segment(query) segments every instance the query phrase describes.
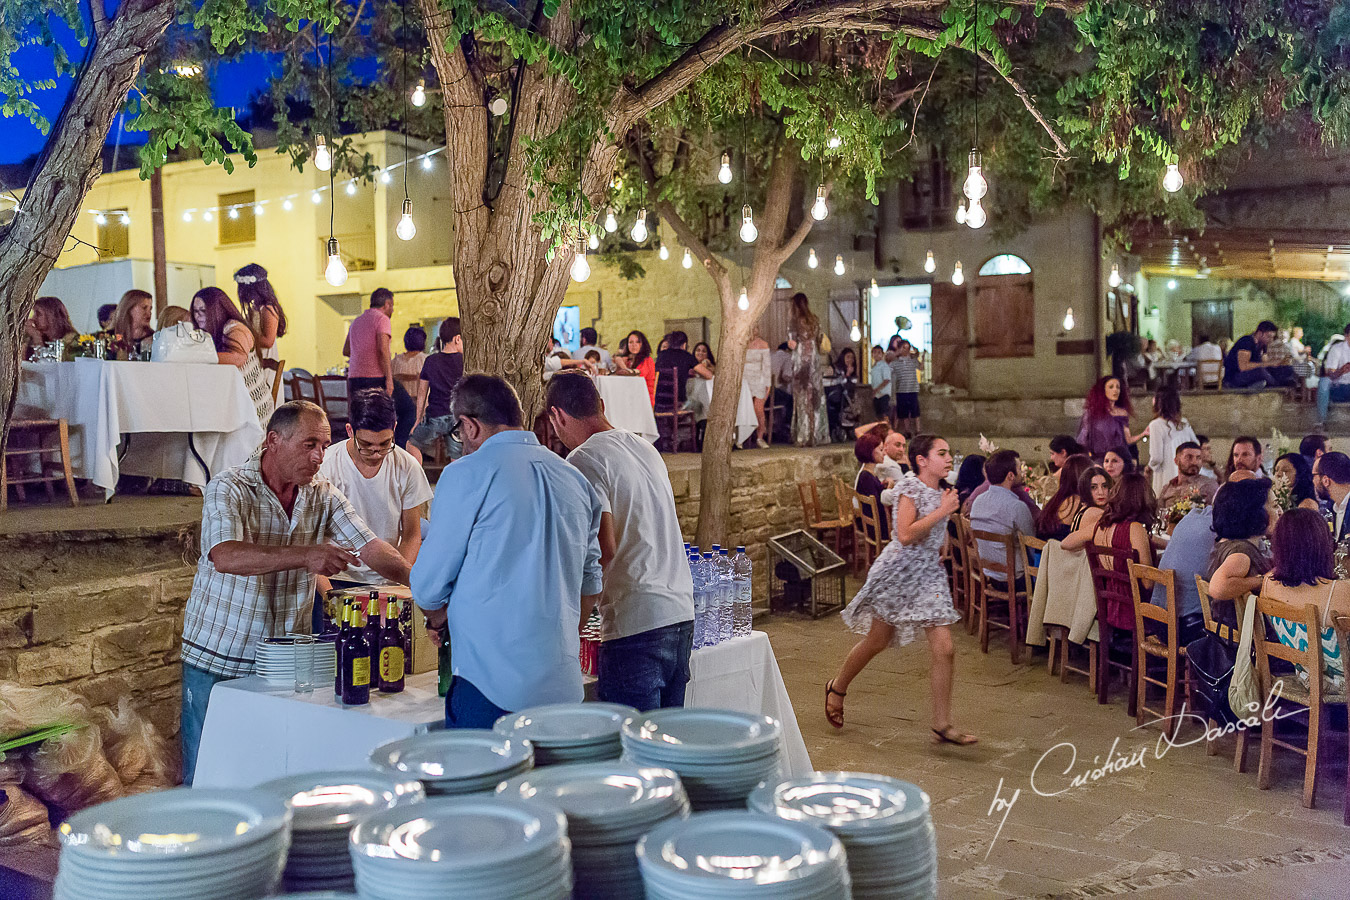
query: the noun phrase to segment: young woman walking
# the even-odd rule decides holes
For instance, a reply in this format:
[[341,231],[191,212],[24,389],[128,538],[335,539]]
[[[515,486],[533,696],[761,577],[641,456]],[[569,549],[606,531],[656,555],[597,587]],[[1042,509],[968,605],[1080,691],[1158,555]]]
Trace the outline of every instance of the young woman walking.
[[850,683],[874,657],[888,647],[900,648],[914,640],[921,628],[927,638],[931,655],[932,727],[935,741],[961,745],[973,744],[978,740],[951,727],[951,699],[954,665],[954,648],[949,626],[962,618],[953,607],[948,578],[939,556],[946,533],[945,522],[959,507],[957,492],[942,483],[953,467],[948,442],[930,435],[918,435],[910,442],[908,452],[912,471],[899,483],[892,530],[892,539],[872,566],[865,584],[843,613],[844,623],[854,632],[865,635],[848,654],[837,676],[826,685],[826,718],[836,729],[843,726],[843,699]]

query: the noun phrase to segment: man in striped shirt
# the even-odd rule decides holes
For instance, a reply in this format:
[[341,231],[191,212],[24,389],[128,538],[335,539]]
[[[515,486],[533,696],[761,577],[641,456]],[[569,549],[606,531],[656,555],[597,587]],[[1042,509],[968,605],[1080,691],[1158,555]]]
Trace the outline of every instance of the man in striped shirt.
[[887,354],[890,363],[894,396],[894,416],[897,429],[908,435],[917,434],[920,428],[919,387],[917,374],[919,361],[909,341],[902,339],[897,352]]
[[182,647],[183,685],[181,730],[184,784],[191,784],[210,692],[217,682],[252,674],[258,645],[264,638],[309,632],[317,576],[332,576],[362,562],[388,580],[407,585],[410,566],[393,546],[375,536],[341,493],[318,472],[332,433],[324,411],[312,402],[296,401],[279,406],[270,420],[261,453],[248,462],[219,473],[207,486],[204,499],[199,566],[185,610]]

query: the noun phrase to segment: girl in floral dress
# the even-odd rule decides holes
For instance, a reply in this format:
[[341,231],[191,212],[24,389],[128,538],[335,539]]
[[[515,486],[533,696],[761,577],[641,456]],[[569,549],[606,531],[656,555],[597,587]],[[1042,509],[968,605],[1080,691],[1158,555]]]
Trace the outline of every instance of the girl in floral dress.
[[950,715],[955,652],[949,626],[961,620],[953,605],[947,574],[940,561],[940,550],[946,534],[946,520],[960,508],[957,493],[942,482],[953,468],[948,442],[930,435],[918,435],[908,445],[912,470],[898,485],[891,540],[872,566],[865,584],[842,614],[846,626],[864,636],[851,650],[837,675],[826,685],[826,718],[836,729],[843,726],[843,699],[850,683],[874,657],[888,647],[900,648],[914,640],[921,629],[928,640],[931,655],[932,729],[936,741],[961,745],[974,744],[977,739],[952,728]]

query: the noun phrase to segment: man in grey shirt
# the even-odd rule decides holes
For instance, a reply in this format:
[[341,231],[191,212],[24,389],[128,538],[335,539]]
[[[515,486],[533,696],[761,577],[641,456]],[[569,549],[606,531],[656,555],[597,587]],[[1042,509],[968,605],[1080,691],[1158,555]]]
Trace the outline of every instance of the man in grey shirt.
[[[1018,534],[1035,535],[1035,524],[1031,511],[1013,490],[1022,483],[1020,459],[1016,450],[996,450],[986,461],[983,469],[990,487],[976,498],[971,509],[971,528],[975,530],[1005,535]],[[985,564],[1004,560],[1007,555],[1002,545],[989,541],[979,541],[979,555]],[[1017,552],[1014,556],[1016,577],[1020,579],[1023,573],[1021,554]],[[1001,580],[1001,574],[984,568],[986,576]]]

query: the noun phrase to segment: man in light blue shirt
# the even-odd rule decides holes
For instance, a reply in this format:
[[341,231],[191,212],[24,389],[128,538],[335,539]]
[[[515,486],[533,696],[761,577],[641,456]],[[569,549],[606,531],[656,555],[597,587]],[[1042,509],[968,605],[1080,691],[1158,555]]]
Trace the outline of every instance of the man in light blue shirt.
[[448,624],[454,676],[445,702],[448,728],[490,728],[499,716],[535,705],[583,700],[579,661],[579,628],[582,605],[591,608],[602,590],[599,535],[603,507],[582,473],[539,443],[532,433],[523,430],[523,413],[514,390],[502,379],[485,375],[464,376],[455,389],[451,408],[466,455],[445,469],[438,483],[426,540],[410,577],[413,595],[433,628]]
[[[1158,564],[1158,568],[1175,572],[1175,593],[1179,623],[1180,642],[1183,646],[1203,634],[1203,614],[1195,577],[1209,575],[1209,563],[1216,541],[1216,536],[1213,530],[1213,507],[1207,506],[1189,511],[1175,527]],[[1152,601],[1160,605],[1165,591],[1160,587],[1154,589]]]
[[[1022,482],[1019,453],[1012,450],[997,450],[985,461],[984,470],[989,487],[973,501],[971,508],[971,529],[1005,535],[1018,533],[1035,536],[1035,524],[1031,511],[1014,491]],[[1007,560],[1004,545],[988,541],[978,541],[978,551],[983,562],[987,564]],[[1019,552],[1014,554],[1014,565],[1017,579],[1022,577],[1022,560]],[[985,575],[1002,582],[1004,576],[985,567]]]

